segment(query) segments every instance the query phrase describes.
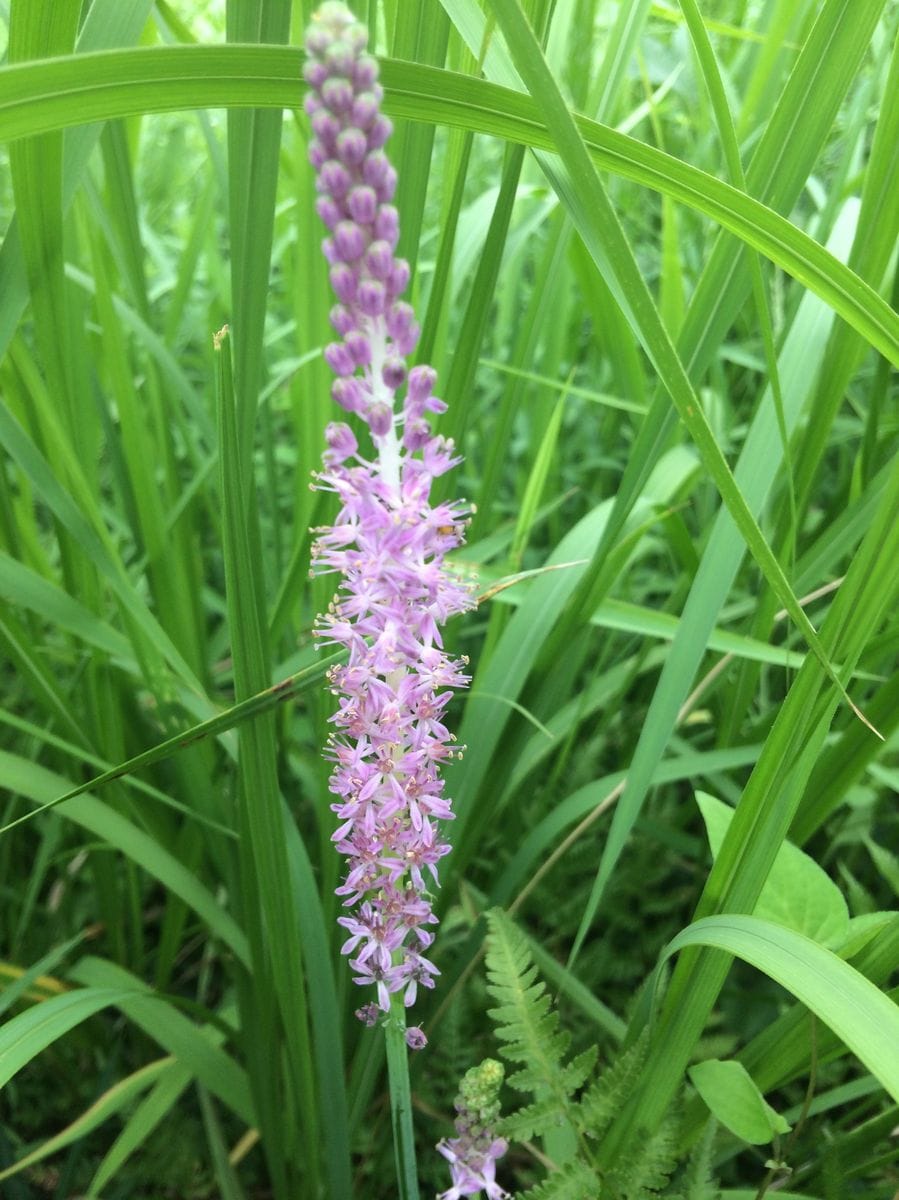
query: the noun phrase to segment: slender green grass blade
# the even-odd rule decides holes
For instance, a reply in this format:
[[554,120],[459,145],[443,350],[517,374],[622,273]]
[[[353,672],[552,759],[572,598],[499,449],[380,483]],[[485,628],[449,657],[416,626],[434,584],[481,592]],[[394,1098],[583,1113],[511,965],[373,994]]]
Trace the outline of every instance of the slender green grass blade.
[[[299,104],[300,53],[286,48],[182,46],[96,53],[48,63],[18,65],[0,73],[0,140],[9,140],[88,121],[143,113],[205,107],[291,107]],[[899,317],[869,285],[835,262],[824,249],[769,207],[690,165],[583,117],[576,122],[596,165],[663,192],[713,218],[821,296],[895,364],[899,365]],[[383,79],[390,92],[385,107],[391,113],[509,138],[551,152],[555,146],[531,98],[487,82],[421,65],[384,62]],[[738,305],[729,299],[717,311],[731,314]],[[722,252],[721,261],[730,262],[735,256]],[[751,188],[755,176],[746,174]]]

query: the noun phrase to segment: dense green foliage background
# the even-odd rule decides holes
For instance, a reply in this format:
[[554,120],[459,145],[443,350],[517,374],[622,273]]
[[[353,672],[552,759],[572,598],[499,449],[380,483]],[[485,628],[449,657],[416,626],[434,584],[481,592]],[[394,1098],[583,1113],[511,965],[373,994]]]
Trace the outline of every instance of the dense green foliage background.
[[[499,1168],[505,1187],[523,1189],[587,1152],[608,1196],[691,1196],[890,1197],[899,1189],[898,859],[899,535],[897,236],[899,229],[899,8],[893,0],[482,0],[356,2],[382,60],[405,253],[424,330],[418,358],[435,364],[464,464],[444,485],[478,507],[459,566],[476,575],[482,603],[447,636],[472,662],[474,685],[452,708],[464,757],[450,768],[454,852],[441,866],[438,988],[415,1007],[431,1043],[410,1062],[422,1193],[448,1186],[433,1143],[449,1134],[459,1076],[498,1047],[484,969],[485,911],[504,908],[545,981],[573,1047],[613,1064],[626,1044],[644,1046],[599,1139],[575,1144],[576,1102],[558,1128],[523,1133]],[[314,5],[286,0],[13,0],[0,6],[7,55],[0,73],[0,668],[2,672],[0,893],[0,1191],[4,1197],[386,1197],[396,1195],[382,1035],[353,1019],[360,998],[342,958],[324,742],[332,701],[309,632],[331,586],[308,577],[309,529],[334,515],[329,498],[308,488],[329,419],[328,288],[301,107],[301,37]],[[691,1065],[738,1059],[793,1131],[756,1144],[727,1130],[727,1094]],[[639,1184],[634,1145],[663,1130],[669,1167]],[[646,986],[666,946],[680,934],[674,968]],[[782,927],[762,937],[749,913]]]

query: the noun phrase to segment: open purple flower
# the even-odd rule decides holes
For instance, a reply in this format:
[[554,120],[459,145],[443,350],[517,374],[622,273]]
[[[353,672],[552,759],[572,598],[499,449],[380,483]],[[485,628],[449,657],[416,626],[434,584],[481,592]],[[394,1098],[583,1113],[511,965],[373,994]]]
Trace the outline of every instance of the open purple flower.
[[367,33],[342,3],[325,3],[307,34],[306,107],[313,128],[308,157],[317,171],[318,211],[330,233],[323,244],[337,301],[330,318],[339,338],[325,348],[325,357],[337,376],[331,391],[335,402],[367,424],[375,451],[369,459],[361,455],[355,433],[344,422],[328,425],[323,469],[315,486],[335,493],[341,506],[333,525],[314,531],[313,571],[339,574],[337,593],[315,630],[322,644],[337,644],[349,652],[346,664],[331,669],[329,683],[339,702],[326,755],[335,764],[330,783],[338,826],[332,838],[349,865],[338,893],[351,913],[339,919],[349,935],[343,945],[358,984],[375,984],[380,1008],[389,1008],[391,994],[402,991],[406,1005],[414,1003],[418,986],[433,987],[437,969],[422,953],[433,941],[429,888],[437,884],[437,863],[449,850],[437,823],[453,816],[438,769],[457,752],[443,719],[452,689],[467,686],[466,660],[452,660],[443,650],[439,627],[451,616],[473,606],[472,590],[446,567],[445,555],[462,543],[468,513],[461,503],[430,504],[432,482],[459,462],[451,442],[432,434],[427,414],[445,411],[445,404],[433,395],[437,374],[428,366],[406,366],[419,334],[411,307],[400,298],[409,280],[408,264],[394,255],[399,233],[398,215],[391,203],[397,178],[382,148],[392,128],[381,112],[377,61],[365,52]]

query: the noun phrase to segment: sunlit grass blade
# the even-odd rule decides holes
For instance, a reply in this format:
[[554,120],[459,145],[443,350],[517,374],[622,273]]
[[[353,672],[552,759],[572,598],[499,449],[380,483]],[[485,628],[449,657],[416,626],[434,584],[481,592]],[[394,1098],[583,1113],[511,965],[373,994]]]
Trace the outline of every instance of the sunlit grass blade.
[[[298,79],[301,59],[297,51],[285,48],[183,46],[83,55],[56,62],[15,66],[0,74],[0,139],[9,140],[90,120],[199,107],[292,106],[299,102]],[[583,117],[576,122],[596,165],[664,192],[713,218],[819,294],[893,362],[899,364],[899,318],[875,290],[834,261],[817,243],[766,205],[682,161]],[[506,137],[545,151],[555,146],[531,98],[480,80],[414,64],[386,62],[381,76],[390,90],[384,108],[391,113]],[[722,271],[704,275],[703,308]],[[728,292],[716,310],[731,315],[740,305]],[[727,280],[739,265],[724,251],[715,261],[724,264]],[[795,160],[807,164],[808,149],[797,146]],[[754,186],[753,170],[746,172],[750,188]],[[704,346],[711,331],[702,331]]]

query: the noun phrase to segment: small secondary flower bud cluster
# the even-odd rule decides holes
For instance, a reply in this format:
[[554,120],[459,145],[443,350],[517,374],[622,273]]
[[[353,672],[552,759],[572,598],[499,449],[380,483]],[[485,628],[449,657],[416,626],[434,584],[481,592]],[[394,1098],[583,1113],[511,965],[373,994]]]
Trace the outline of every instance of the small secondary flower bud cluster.
[[[399,229],[392,198],[397,178],[382,149],[392,127],[381,112],[376,60],[365,52],[366,32],[342,3],[324,4],[307,36],[307,108],[314,134],[308,155],[317,172],[318,210],[330,232],[323,244],[338,301],[330,318],[341,339],[326,347],[325,356],[337,375],[332,394],[339,405],[368,423],[376,453],[370,460],[361,455],[355,434],[346,423],[329,424],[324,464],[315,486],[337,494],[341,507],[333,526],[319,529],[313,549],[314,573],[339,572],[339,591],[315,629],[320,641],[346,647],[349,660],[330,672],[329,684],[340,701],[326,755],[335,764],[330,783],[340,824],[332,838],[348,860],[348,872],[338,891],[350,913],[338,919],[349,934],[343,946],[359,984],[376,984],[379,1008],[388,1010],[392,993],[403,991],[406,1006],[415,1002],[418,985],[432,987],[437,970],[424,954],[434,938],[429,887],[437,883],[437,863],[449,849],[436,823],[452,816],[438,768],[455,753],[443,716],[452,690],[466,685],[465,662],[444,654],[439,628],[448,617],[472,607],[472,592],[444,565],[444,556],[462,542],[468,511],[459,503],[430,504],[431,483],[458,462],[451,442],[433,435],[426,415],[446,410],[433,393],[437,374],[428,366],[405,366],[419,336],[411,307],[399,298],[408,283],[408,265],[394,254]],[[370,1024],[373,1006],[365,1005],[358,1015]]]
[[484,1192],[488,1200],[509,1200],[509,1194],[495,1182],[496,1162],[506,1153],[507,1143],[503,1138],[496,1138],[493,1132],[499,1117],[498,1095],[504,1076],[503,1066],[495,1060],[486,1059],[477,1067],[470,1069],[463,1078],[455,1105],[457,1116],[454,1124],[458,1137],[438,1143],[437,1150],[449,1161],[452,1187],[439,1195],[438,1200],[456,1200]]

